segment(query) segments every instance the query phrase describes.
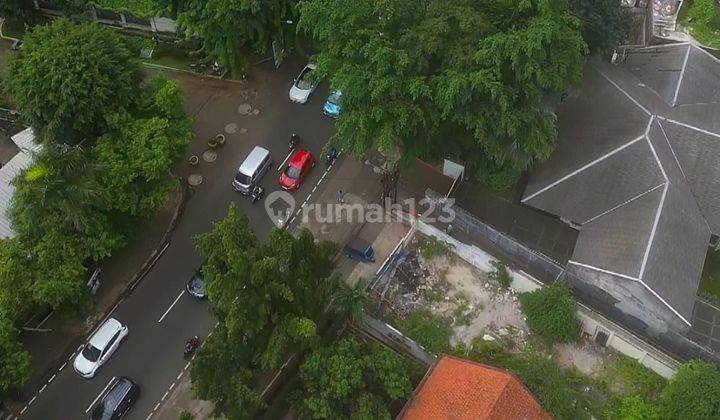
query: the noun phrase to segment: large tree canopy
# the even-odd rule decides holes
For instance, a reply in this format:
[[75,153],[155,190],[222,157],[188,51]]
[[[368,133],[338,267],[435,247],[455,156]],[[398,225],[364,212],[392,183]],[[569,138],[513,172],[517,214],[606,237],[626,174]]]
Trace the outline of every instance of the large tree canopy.
[[108,130],[109,116],[130,106],[136,96],[140,75],[137,54],[120,35],[93,23],[75,24],[65,19],[58,19],[48,25],[38,25],[25,36],[23,48],[9,59],[5,83],[8,91],[15,101],[26,122],[30,124],[42,140],[70,144],[76,144],[88,138],[92,139]]
[[198,237],[198,251],[207,260],[201,272],[205,278],[207,294],[219,323],[215,333],[197,355],[192,367],[193,389],[200,398],[216,400],[218,408],[230,418],[242,418],[250,416],[259,405],[254,373],[261,369],[274,368],[281,362],[289,349],[301,349],[312,345],[318,341],[317,323],[336,288],[336,280],[330,277],[333,267],[334,246],[329,243],[315,243],[309,231],[303,230],[296,237],[284,230],[273,230],[266,245],[261,244],[250,229],[248,218],[237,211],[235,205],[231,204],[226,218],[215,225],[212,232]]
[[290,29],[295,20],[294,11],[295,0],[185,0],[181,5],[178,20],[188,37],[198,35],[202,38],[204,52],[209,57],[228,67],[233,74],[238,74],[244,70],[247,64],[241,54],[244,47],[256,52],[266,52],[272,40],[277,39],[282,42],[286,34],[291,34]]
[[317,61],[319,76],[330,79],[333,88],[343,91],[342,114],[337,123],[338,132],[334,139],[359,156],[375,146],[390,158],[418,153],[464,154],[469,164],[477,154],[499,165],[510,165],[523,169],[536,160],[546,158],[554,148],[555,124],[551,98],[580,80],[586,47],[580,35],[579,23],[562,0],[532,0],[520,2],[501,0],[474,1],[466,0],[313,0],[300,4],[301,16],[300,27],[310,32],[320,45]]
[[298,408],[301,419],[391,419],[391,415],[389,405],[403,401],[412,391],[409,363],[390,350],[377,344],[363,344],[351,339],[343,339],[332,346],[315,352],[308,357],[300,368],[300,377],[302,381],[301,400]]
[[603,53],[607,53],[627,39],[632,25],[632,16],[626,7],[621,6],[620,2],[613,0],[569,0],[570,9],[578,16],[581,21],[582,35],[585,41],[592,50]]
[[6,315],[1,309],[0,312],[0,396],[10,389],[18,387],[28,379],[30,371],[30,357],[28,353],[23,350],[22,346],[16,339],[16,331],[11,320]]
[[663,410],[664,418],[675,419],[715,419],[720,418],[720,372],[717,366],[698,360],[693,360],[682,365],[668,383],[662,394]]

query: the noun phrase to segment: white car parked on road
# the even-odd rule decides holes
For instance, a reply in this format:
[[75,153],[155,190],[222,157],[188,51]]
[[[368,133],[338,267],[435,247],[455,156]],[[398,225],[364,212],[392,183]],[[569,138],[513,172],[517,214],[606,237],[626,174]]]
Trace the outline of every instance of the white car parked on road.
[[129,331],[127,327],[123,325],[114,318],[109,318],[103,325],[99,327],[86,344],[83,345],[81,350],[76,357],[74,363],[74,369],[79,375],[85,378],[92,378],[100,367],[105,363],[118,347],[123,338],[127,336]]
[[297,103],[304,104],[308,102],[310,96],[317,86],[317,83],[311,76],[316,68],[315,63],[308,63],[303,69],[299,75],[294,81],[289,93],[290,100]]

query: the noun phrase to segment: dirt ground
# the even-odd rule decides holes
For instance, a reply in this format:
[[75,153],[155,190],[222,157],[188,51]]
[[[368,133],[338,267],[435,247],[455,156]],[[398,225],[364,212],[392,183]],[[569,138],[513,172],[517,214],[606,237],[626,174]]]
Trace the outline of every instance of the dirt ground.
[[[387,297],[391,301],[394,312],[401,317],[421,308],[428,308],[435,314],[451,320],[453,327],[452,345],[463,343],[469,346],[476,337],[488,341],[497,341],[506,349],[513,352],[522,352],[526,347],[530,333],[520,306],[518,296],[514,291],[504,289],[484,272],[464,261],[449,251],[425,259],[420,250],[427,238],[417,232],[405,251],[405,256],[393,274]],[[587,341],[582,340],[575,344],[559,344],[554,347],[554,356],[561,365],[569,369],[574,367],[590,377],[597,377],[608,360],[609,353],[606,349],[598,347]]]

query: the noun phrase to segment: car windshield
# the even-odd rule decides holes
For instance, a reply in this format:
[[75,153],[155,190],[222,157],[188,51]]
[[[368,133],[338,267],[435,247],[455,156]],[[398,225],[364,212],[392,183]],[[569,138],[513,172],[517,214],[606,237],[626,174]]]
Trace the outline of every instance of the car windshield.
[[247,175],[240,172],[238,172],[235,177],[235,180],[239,182],[240,184],[245,185],[249,185],[251,180],[251,177]]
[[101,352],[102,351],[89,344],[87,344],[82,351],[82,354],[84,358],[91,362],[94,362],[98,360],[100,356]]
[[92,413],[91,418],[93,420],[111,420],[113,413],[113,407],[110,407],[108,403],[106,402],[96,406]]
[[337,91],[334,91],[328,98],[328,102],[334,105],[338,105],[341,95],[341,93]]
[[203,291],[204,287],[204,281],[201,277],[196,275],[197,276],[194,276],[191,282],[191,286],[193,290],[200,292]]
[[299,177],[300,173],[300,168],[295,166],[288,166],[285,171],[285,175],[291,179],[296,179]]
[[297,82],[296,85],[299,89],[305,90],[309,90],[312,86],[312,82],[311,77],[312,71],[311,69],[306,67],[303,71],[299,77]]

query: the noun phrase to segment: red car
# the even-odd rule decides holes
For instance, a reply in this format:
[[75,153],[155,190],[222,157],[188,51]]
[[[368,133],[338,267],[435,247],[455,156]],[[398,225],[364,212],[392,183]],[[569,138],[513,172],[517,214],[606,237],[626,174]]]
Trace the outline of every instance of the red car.
[[290,159],[286,168],[281,175],[279,181],[280,185],[283,189],[291,191],[296,189],[299,187],[302,180],[309,172],[311,168],[315,166],[315,159],[309,151],[302,149],[296,151]]

